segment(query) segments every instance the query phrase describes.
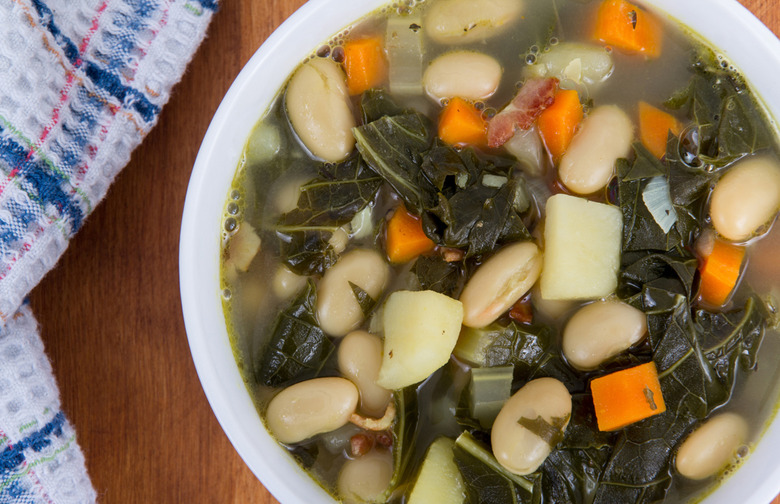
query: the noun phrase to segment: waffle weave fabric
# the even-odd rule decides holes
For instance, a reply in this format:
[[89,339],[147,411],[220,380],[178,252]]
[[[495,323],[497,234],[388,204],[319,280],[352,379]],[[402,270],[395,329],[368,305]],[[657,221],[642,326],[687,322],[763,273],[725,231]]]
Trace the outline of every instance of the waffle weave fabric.
[[85,469],[85,462],[74,431],[61,409],[58,390],[32,313],[24,301],[29,292],[53,266],[128,159],[132,151],[156,123],[158,115],[202,39],[217,5],[216,0],[0,0],[0,503],[95,503],[97,496]]

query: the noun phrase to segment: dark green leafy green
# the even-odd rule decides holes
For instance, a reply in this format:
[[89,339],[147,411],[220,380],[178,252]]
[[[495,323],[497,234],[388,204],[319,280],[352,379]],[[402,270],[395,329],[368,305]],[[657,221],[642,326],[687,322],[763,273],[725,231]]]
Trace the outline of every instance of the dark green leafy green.
[[[622,267],[620,272],[617,291],[620,296],[625,299],[631,298],[643,292],[644,287],[658,287],[676,294],[681,294],[691,298],[693,294],[693,284],[698,265],[697,259],[684,249],[680,254],[676,251],[667,254],[638,252],[624,254],[622,258]],[[631,303],[646,312],[654,308],[652,299],[645,302],[644,298],[640,298]]]
[[714,313],[699,309],[692,313],[689,301],[685,295],[645,285],[642,291],[642,304],[648,312],[648,326],[653,348],[653,360],[657,366],[666,409],[664,413],[645,419],[622,430],[611,458],[605,469],[596,499],[603,499],[607,502],[627,502],[650,503],[663,497],[671,483],[671,468],[674,448],[696,423],[706,418],[710,413],[730,400],[740,371],[750,371],[755,365],[755,358],[764,332],[767,315],[763,303],[750,296],[743,307],[729,312]]
[[466,489],[467,503],[474,504],[531,503],[534,484],[529,478],[510,473],[499,464],[489,449],[465,431],[458,438],[454,449],[455,461],[463,477]]
[[702,48],[697,52],[693,67],[695,72],[687,87],[677,92],[667,102],[667,106],[685,111],[688,116],[696,124],[698,136],[697,157],[700,162],[717,169],[722,168],[743,156],[771,146],[772,142],[768,131],[762,124],[762,117],[754,112],[760,109],[748,92],[742,77],[724,67],[711,50]]
[[362,94],[360,101],[360,110],[363,124],[367,124],[386,116],[394,116],[404,113],[403,109],[399,106],[387,91],[380,89],[370,89]]
[[373,299],[367,292],[358,285],[350,281],[348,283],[360,307],[364,317],[368,317],[376,306],[377,300]]
[[418,258],[412,268],[413,273],[415,274],[422,290],[432,290],[446,295],[453,296],[459,288],[463,275],[463,268],[461,263],[445,261],[440,255],[435,255],[431,256],[422,256]]
[[396,409],[396,416],[392,427],[393,447],[393,475],[388,486],[382,495],[380,501],[387,501],[400,484],[407,479],[411,470],[410,463],[416,448],[417,430],[419,419],[419,412],[417,396],[417,392],[414,385],[395,392],[393,398]]
[[421,175],[420,167],[423,161],[423,154],[431,147],[432,135],[429,119],[418,113],[408,113],[400,115],[385,116],[353,129],[357,148],[372,170],[388,182],[405,203],[408,209],[419,214],[423,208],[431,204],[432,192]]
[[514,167],[514,161],[503,157],[478,154],[471,148],[458,151],[447,145],[437,143],[426,156],[423,168],[426,178],[436,190],[436,204],[428,207],[423,215],[423,225],[427,235],[436,242],[449,247],[467,249],[467,258],[492,251],[499,244],[531,238],[521,215],[528,209],[528,197],[524,181]]
[[602,474],[612,452],[612,446],[616,435],[599,431],[595,428],[596,420],[590,394],[577,394],[572,397],[572,419],[565,431],[564,437],[547,458],[540,469],[541,478],[535,490],[541,504],[555,504],[563,502],[573,502],[589,504],[594,502],[596,490],[599,486]]
[[369,169],[359,156],[354,156],[339,164],[324,164],[320,166],[318,177],[301,186],[297,208],[290,212],[283,214],[273,229],[279,239],[279,244],[282,260],[295,272],[303,275],[320,274],[335,262],[337,255],[328,241],[334,232],[341,226],[348,223],[375,198],[383,180]]
[[564,429],[570,419],[568,415],[564,417],[554,417],[550,422],[540,416],[532,418],[522,417],[516,422],[532,433],[536,435],[551,447],[555,447],[564,437]]
[[397,116],[386,116],[354,129],[358,149],[370,167],[392,187],[410,211],[422,217],[425,232],[435,243],[449,247],[466,249],[468,257],[492,251],[497,245],[531,237],[521,216],[528,208],[529,199],[523,180],[514,168],[516,163],[513,159],[480,153],[470,148],[458,150],[439,141],[432,142],[430,126],[424,117],[415,113],[405,113]]
[[263,385],[275,387],[283,386],[295,381],[316,376],[320,371],[335,347],[318,325],[315,316],[316,290],[313,282],[309,281],[302,293],[284,310],[279,314],[273,327],[270,340],[259,359],[259,363],[256,367],[256,380]]
[[533,379],[543,377],[553,377],[564,383],[570,391],[580,390],[584,386],[581,380],[564,361],[560,353],[555,332],[551,327],[544,325],[522,325],[512,322],[508,326],[492,325],[485,329],[497,332],[492,344],[487,350],[485,362],[487,367],[510,365],[514,365],[516,381],[524,383]]
[[678,415],[668,412],[663,414],[654,416],[632,425],[622,430],[614,446],[612,456],[604,468],[599,485],[595,492],[594,502],[624,503],[648,504],[663,499],[671,483],[671,464],[675,446],[689,431],[696,419],[684,412]]
[[[679,154],[668,154],[664,162],[658,161],[642,144],[635,144],[634,148],[636,155],[633,164],[624,159],[618,160],[618,197],[623,219],[623,251],[649,250],[668,251],[676,248],[680,249],[690,245],[701,227],[703,203],[710,185],[714,179],[712,174],[691,169],[679,160]],[[666,178],[669,189],[672,206],[677,216],[677,220],[668,232],[664,231],[653,216],[643,198],[643,194],[652,179],[661,175]],[[676,144],[680,141],[674,136],[669,142]]]

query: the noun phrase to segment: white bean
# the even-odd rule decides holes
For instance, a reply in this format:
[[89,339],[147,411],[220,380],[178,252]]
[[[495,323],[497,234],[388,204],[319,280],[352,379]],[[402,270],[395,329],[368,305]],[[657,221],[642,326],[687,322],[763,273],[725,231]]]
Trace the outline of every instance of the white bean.
[[679,449],[675,460],[675,464],[678,472],[688,478],[698,480],[705,479],[715,474],[736,458],[738,449],[743,446],[746,441],[749,430],[746,421],[740,416],[734,413],[723,413],[712,418],[699,427],[684,440]]
[[356,124],[352,110],[350,98],[347,90],[345,74],[338,64],[331,59],[321,58],[312,58],[298,69],[292,77],[287,88],[285,101],[288,115],[294,130],[305,147],[315,156],[329,162],[338,162],[347,157],[352,151],[355,141],[351,130]]
[[719,180],[713,191],[710,204],[710,213],[715,230],[728,240],[743,241],[749,238],[763,226],[772,220],[780,207],[780,168],[776,160],[764,157],[751,157],[736,164]]
[[347,460],[342,467],[339,474],[337,486],[339,495],[345,504],[363,504],[377,501],[390,483],[393,473],[393,460],[392,453],[388,450],[373,450],[359,458]]
[[317,319],[322,329],[331,336],[340,337],[357,328],[363,321],[365,316],[350,283],[357,285],[373,299],[377,301],[389,280],[389,267],[381,255],[376,251],[364,249],[357,249],[344,254],[323,276],[319,285],[316,308]]
[[281,264],[278,268],[273,278],[272,285],[273,291],[277,298],[283,300],[288,299],[296,294],[306,285],[307,277],[296,274],[285,265]]
[[432,98],[437,101],[447,98],[458,97],[468,100],[483,100],[493,95],[498,88],[502,73],[501,65],[492,57],[485,54],[473,51],[454,51],[442,55],[433,60],[424,73],[423,82],[427,94]]
[[356,384],[360,393],[360,409],[367,415],[378,418],[383,415],[392,395],[390,391],[376,384],[383,358],[382,354],[383,346],[380,338],[365,331],[353,331],[344,337],[339,346],[338,353],[338,362],[341,373]]
[[358,390],[352,382],[344,378],[328,377],[313,379],[297,383],[282,390],[269,402],[266,417],[269,430],[281,443],[297,443],[318,434],[335,430],[345,425],[355,411],[359,400]]
[[[512,473],[523,475],[532,473],[542,464],[557,442],[553,433],[562,435],[568,424],[572,408],[571,397],[564,384],[553,378],[540,378],[529,382],[511,396],[501,409],[493,425],[491,433],[492,451],[498,462]],[[539,423],[549,435],[544,440],[539,434],[539,429],[530,429],[523,425]]]
[[238,231],[231,237],[228,246],[228,261],[234,265],[238,271],[246,272],[252,261],[260,250],[261,244],[261,239],[258,235],[253,227],[247,222],[242,222],[239,227]]
[[307,179],[300,176],[288,177],[273,186],[271,191],[274,210],[280,214],[284,214],[292,211],[298,208],[298,202],[301,195],[302,186],[307,182]]
[[561,160],[559,167],[559,178],[568,189],[577,194],[591,194],[605,187],[614,174],[615,164],[618,158],[628,155],[633,137],[633,125],[631,119],[618,106],[608,105],[595,108],[584,120],[581,126]]
[[484,40],[500,33],[520,17],[524,7],[524,0],[441,0],[432,4],[425,17],[423,28],[429,37],[438,43],[447,44],[464,44]]
[[621,301],[597,301],[581,308],[571,318],[564,329],[562,347],[564,355],[572,366],[581,370],[591,370],[596,368],[602,363],[623,352],[643,339],[647,331],[647,323],[645,313]]
[[542,265],[542,254],[533,242],[520,242],[504,247],[480,266],[466,284],[460,296],[464,311],[463,324],[469,327],[478,328],[486,326],[494,321],[530,290],[539,277]]

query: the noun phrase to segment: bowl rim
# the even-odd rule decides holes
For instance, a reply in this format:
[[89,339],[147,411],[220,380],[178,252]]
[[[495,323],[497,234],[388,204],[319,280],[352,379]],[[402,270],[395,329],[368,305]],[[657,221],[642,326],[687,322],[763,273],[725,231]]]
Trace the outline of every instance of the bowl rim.
[[[244,66],[221,101],[201,144],[188,185],[183,211],[179,247],[179,277],[182,311],[192,359],[207,399],[224,432],[243,460],[268,490],[282,503],[335,502],[270,436],[256,411],[236,365],[226,328],[220,293],[219,265],[220,241],[216,235],[240,154],[252,127],[265,113],[269,104],[295,66],[331,35],[347,27],[341,19],[355,20],[387,4],[387,0],[311,0],[303,5],[274,31]],[[708,9],[723,12],[729,19],[694,30],[706,41],[722,38],[723,22],[733,31],[751,33],[749,41],[742,37],[718,45],[728,59],[736,62],[751,84],[770,81],[780,67],[780,40],[737,0],[707,0]],[[780,417],[776,417],[743,467],[718,487],[717,495],[705,497],[704,503],[745,501],[745,487],[752,489],[751,502],[767,504],[780,492],[780,463],[769,471],[760,462],[773,459],[774,452],[765,439],[780,441]],[[673,0],[646,0],[676,21],[701,13],[688,2]],[[780,94],[759,91],[759,99],[766,108],[777,134],[780,112]],[[773,64],[743,57],[746,50],[769,55]],[[292,59],[283,49],[286,43],[298,47]],[[756,478],[754,468],[765,470],[764,478]],[[290,480],[289,474],[304,476]],[[269,74],[265,68],[278,70]]]

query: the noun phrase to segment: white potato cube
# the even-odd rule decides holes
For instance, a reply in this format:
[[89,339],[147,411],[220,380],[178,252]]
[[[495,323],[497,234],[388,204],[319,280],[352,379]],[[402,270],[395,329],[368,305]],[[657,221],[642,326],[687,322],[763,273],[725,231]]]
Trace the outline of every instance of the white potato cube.
[[461,302],[434,291],[396,291],[389,296],[384,306],[383,315],[384,338],[383,359],[376,384],[390,390],[396,390],[421,381],[448,362],[457,341],[461,328],[463,317],[463,308]]
[[452,439],[440,437],[432,443],[428,450],[409,498],[406,504],[462,504],[465,500],[465,487],[461,473],[454,459],[453,450],[455,443]]
[[544,259],[540,285],[542,298],[550,300],[596,299],[611,294],[617,288],[617,273],[619,269],[622,237],[622,213],[617,207],[563,194],[556,194],[547,199],[544,235],[545,244]]

